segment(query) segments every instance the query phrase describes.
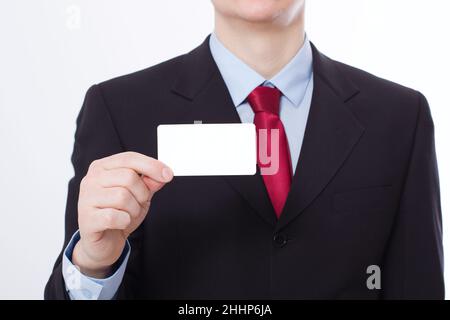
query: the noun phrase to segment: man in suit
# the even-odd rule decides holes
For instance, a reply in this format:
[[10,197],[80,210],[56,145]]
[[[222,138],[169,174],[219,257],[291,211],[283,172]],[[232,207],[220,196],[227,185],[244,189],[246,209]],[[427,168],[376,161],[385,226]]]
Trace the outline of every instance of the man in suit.
[[[336,299],[440,299],[444,297],[441,209],[432,120],[427,102],[422,94],[330,59],[318,51],[304,35],[304,0],[212,0],[215,10],[215,31],[200,46],[189,53],[145,70],[96,85],[89,89],[78,120],[72,159],[76,174],[69,184],[64,245],[45,290],[46,299],[219,298],[281,299],[285,298]],[[258,174],[251,176],[174,177],[171,169],[157,160],[156,128],[159,124],[192,123],[196,120],[211,123],[254,122],[257,129],[280,129],[280,172],[268,177]]]

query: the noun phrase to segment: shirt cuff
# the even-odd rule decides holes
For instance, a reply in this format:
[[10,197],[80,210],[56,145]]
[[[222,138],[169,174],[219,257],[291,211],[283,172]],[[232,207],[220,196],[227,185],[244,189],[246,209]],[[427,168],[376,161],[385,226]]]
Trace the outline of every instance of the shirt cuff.
[[71,261],[73,250],[80,237],[79,230],[72,237],[63,255],[62,266],[62,272],[66,288],[72,300],[109,300],[113,299],[122,281],[131,250],[131,247],[127,239],[126,245],[118,261],[115,265],[119,266],[112,275],[104,279],[100,279],[92,278],[82,274],[76,266]]

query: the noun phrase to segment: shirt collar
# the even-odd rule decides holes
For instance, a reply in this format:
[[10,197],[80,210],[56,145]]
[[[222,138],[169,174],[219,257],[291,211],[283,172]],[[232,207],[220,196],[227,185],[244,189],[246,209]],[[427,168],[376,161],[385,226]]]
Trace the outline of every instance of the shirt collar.
[[266,79],[255,71],[236,56],[223,45],[214,33],[210,37],[209,45],[212,55],[217,65],[232,98],[234,105],[237,107],[243,103],[247,97],[257,86],[268,83],[278,88],[282,93],[294,106],[298,106],[302,100],[304,96],[313,71],[313,59],[311,46],[306,36],[305,37],[304,45],[284,68],[271,79]]

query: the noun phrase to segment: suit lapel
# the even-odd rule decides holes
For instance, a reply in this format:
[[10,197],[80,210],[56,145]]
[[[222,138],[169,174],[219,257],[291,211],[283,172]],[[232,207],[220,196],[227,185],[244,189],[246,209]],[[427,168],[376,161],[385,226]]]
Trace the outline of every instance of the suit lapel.
[[312,45],[314,64],[314,88],[310,111],[302,148],[290,192],[280,219],[277,224],[276,230],[280,230],[305,210],[322,191],[333,178],[346,159],[350,154],[362,135],[364,128],[351,112],[346,104],[359,92],[355,85],[341,74],[335,62],[324,56]]
[[[185,98],[187,102],[189,110],[183,117],[180,122],[191,123],[195,120],[200,120],[204,123],[241,123],[240,119],[227,88],[213,59],[209,47],[209,36],[203,44],[184,57],[182,69],[183,71],[178,78],[172,90],[176,94]],[[274,227],[277,221],[273,208],[269,199],[261,176],[257,174],[253,176],[225,176],[223,177],[231,186],[254,210],[262,219]]]

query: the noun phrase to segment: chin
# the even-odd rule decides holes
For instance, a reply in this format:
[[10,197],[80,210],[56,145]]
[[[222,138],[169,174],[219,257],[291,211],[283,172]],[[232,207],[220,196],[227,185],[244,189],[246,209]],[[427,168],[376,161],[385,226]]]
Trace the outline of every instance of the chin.
[[299,12],[303,6],[304,0],[212,0],[215,9],[222,14],[255,23],[270,22],[275,20],[283,15],[292,16]]
[[236,0],[237,4],[235,8],[235,13],[243,19],[254,22],[262,22],[274,20],[277,17],[282,13],[282,8],[280,8],[280,2],[285,2],[287,1],[265,0]]

